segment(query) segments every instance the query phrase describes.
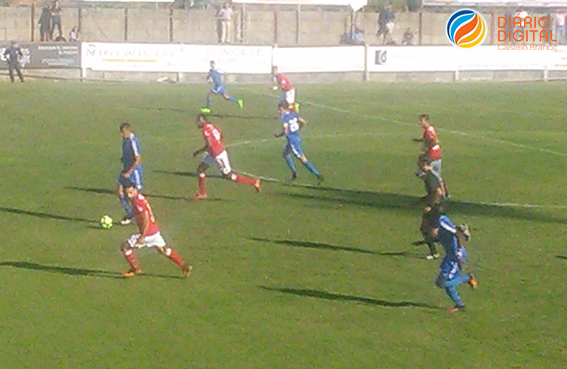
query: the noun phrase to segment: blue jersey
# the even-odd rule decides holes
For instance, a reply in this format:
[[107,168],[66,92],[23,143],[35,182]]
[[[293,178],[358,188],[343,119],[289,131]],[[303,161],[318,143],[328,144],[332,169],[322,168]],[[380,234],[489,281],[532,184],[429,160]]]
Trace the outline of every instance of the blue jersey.
[[121,160],[123,164],[123,169],[126,170],[132,166],[135,161],[135,157],[141,155],[141,151],[139,141],[132,132],[129,138],[123,138],[122,147],[122,155]]
[[445,279],[449,280],[455,277],[460,270],[462,264],[466,263],[466,250],[463,246],[459,246],[456,234],[456,227],[452,221],[445,215],[439,216],[439,241],[444,248],[445,252],[445,255],[441,263],[441,274]]
[[284,126],[286,134],[287,141],[299,140],[300,137],[299,132],[300,130],[299,117],[296,113],[291,111],[287,111],[287,112],[283,114],[280,118]]
[[223,86],[222,78],[221,76],[221,72],[216,69],[211,68],[208,73],[207,78],[212,80],[216,88],[217,87]]

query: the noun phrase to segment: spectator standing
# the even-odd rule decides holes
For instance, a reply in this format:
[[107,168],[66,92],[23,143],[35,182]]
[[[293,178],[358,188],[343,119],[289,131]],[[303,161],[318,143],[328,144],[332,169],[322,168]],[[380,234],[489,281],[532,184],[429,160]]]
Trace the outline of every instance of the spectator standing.
[[80,34],[76,27],[77,26],[73,27],[69,34],[69,42],[76,42],[80,41]]
[[24,79],[20,69],[20,59],[24,56],[18,43],[15,40],[11,42],[11,46],[5,49],[4,54],[3,54],[7,61],[8,62],[9,74],[11,82],[13,83],[15,82],[14,73],[15,69],[21,82],[23,83]]
[[392,9],[392,4],[388,3],[382,12],[380,12],[378,20],[378,29],[376,33],[377,37],[383,36],[383,44],[391,42],[392,34],[394,27],[394,21],[395,17],[394,13]]
[[40,28],[40,41],[49,41],[50,37],[51,17],[51,12],[49,7],[46,3],[42,10],[38,24],[39,24]]
[[51,16],[51,22],[50,37],[52,40],[54,39],[53,34],[56,27],[57,27],[58,31],[58,35],[57,39],[63,37],[61,21],[61,15],[62,11],[60,6],[59,1],[55,0],[50,10]]
[[[517,9],[516,17],[520,18],[520,25],[519,29],[524,35],[525,27],[525,18],[529,16],[528,15],[527,11],[520,7],[520,8]],[[523,44],[526,44],[525,40],[524,38]]]
[[217,13],[219,39],[219,43],[230,43],[231,39],[231,28],[233,11],[226,1],[222,6]]
[[564,11],[562,9],[557,11],[554,16],[555,28],[556,35],[555,36],[558,41],[559,44],[562,45],[565,43],[565,21],[566,19]]
[[413,45],[413,40],[414,36],[413,33],[410,28],[407,28],[406,32],[403,35],[402,45],[407,46]]

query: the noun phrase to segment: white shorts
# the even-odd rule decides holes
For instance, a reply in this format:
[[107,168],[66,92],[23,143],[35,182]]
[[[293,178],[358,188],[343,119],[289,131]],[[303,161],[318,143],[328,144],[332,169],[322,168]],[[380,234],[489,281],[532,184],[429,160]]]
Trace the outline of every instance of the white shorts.
[[140,244],[137,243],[138,238],[140,237],[140,233],[132,234],[127,240],[128,244],[133,248],[156,247],[163,247],[167,245],[165,241],[159,232],[155,233],[155,234],[145,237],[143,242]]
[[201,161],[210,166],[216,166],[222,173],[226,175],[232,172],[231,167],[228,156],[227,151],[225,150],[215,157],[214,157],[207,152]]
[[290,105],[293,105],[295,102],[295,91],[296,90],[292,89],[288,91],[282,91],[281,96],[281,100],[286,102]]

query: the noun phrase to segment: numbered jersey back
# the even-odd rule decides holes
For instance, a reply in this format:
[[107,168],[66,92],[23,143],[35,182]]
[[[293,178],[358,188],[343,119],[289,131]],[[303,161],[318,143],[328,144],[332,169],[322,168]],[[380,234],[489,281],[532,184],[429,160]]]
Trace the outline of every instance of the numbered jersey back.
[[282,114],[281,120],[284,125],[284,128],[286,128],[287,134],[287,136],[299,136],[300,125],[299,122],[299,116],[294,112],[288,112],[283,115]]
[[208,142],[208,152],[214,157],[218,156],[221,153],[226,150],[222,142],[222,135],[219,129],[213,125],[208,123],[203,126],[202,130],[204,139]]

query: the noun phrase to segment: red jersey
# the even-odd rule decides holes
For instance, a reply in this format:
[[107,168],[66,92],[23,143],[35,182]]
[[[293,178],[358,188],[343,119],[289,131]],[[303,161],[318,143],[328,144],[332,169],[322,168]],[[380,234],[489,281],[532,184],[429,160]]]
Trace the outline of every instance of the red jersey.
[[442,155],[441,154],[441,149],[439,143],[438,145],[438,140],[436,132],[433,126],[431,125],[424,129],[423,137],[423,141],[425,146],[428,150],[426,154],[427,154],[429,158],[433,161],[441,159]]
[[[159,232],[159,228],[156,222],[155,217],[149,204],[145,197],[144,197],[140,192],[137,196],[132,199],[132,208],[140,233],[144,236],[150,236],[155,234]],[[148,218],[149,224],[146,232],[144,235],[143,222],[143,215],[146,211],[148,214]]]
[[275,82],[279,85],[282,91],[289,91],[293,89],[293,87],[291,83],[287,77],[282,73],[277,73],[274,77]]
[[220,130],[216,127],[210,123],[206,123],[202,128],[202,133],[204,138],[208,145],[207,149],[210,155],[215,157],[222,153],[226,149],[222,143],[222,134]]

